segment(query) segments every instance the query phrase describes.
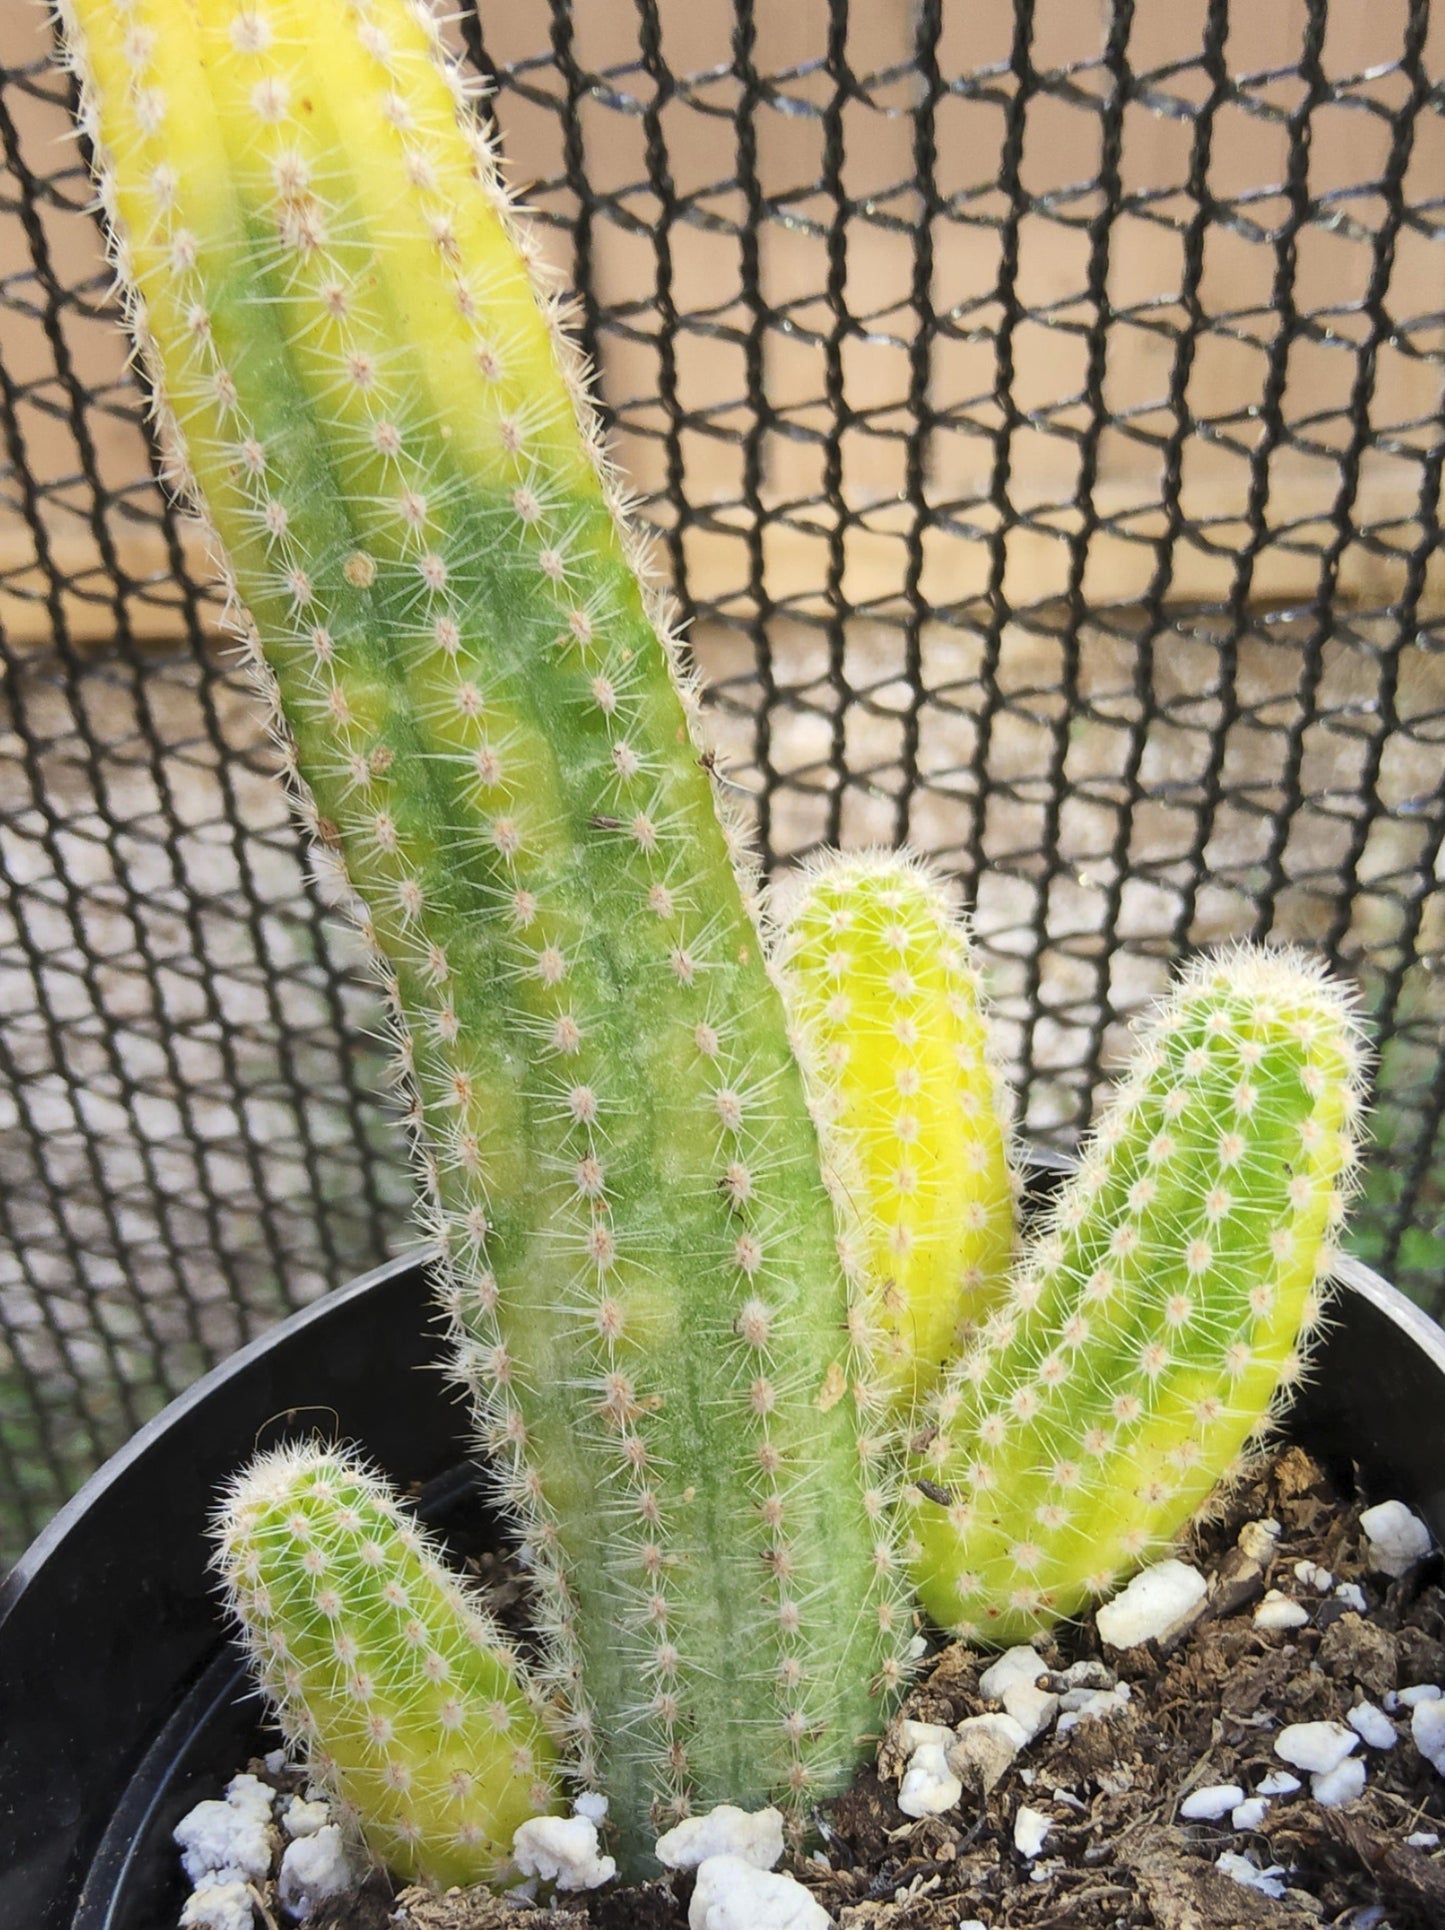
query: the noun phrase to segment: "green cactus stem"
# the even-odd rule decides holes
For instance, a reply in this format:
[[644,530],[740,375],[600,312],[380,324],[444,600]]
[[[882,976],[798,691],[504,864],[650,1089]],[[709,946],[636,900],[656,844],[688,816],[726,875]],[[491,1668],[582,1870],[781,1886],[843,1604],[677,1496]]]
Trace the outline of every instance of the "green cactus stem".
[[1025,1248],[1005,1301],[951,1373],[915,1443],[910,1509],[915,1580],[927,1611],[940,1625],[985,1642],[1017,1642],[1100,1593],[1174,1537],[1269,1421],[1300,1372],[1300,1343],[1316,1322],[1356,1155],[1364,1053],[1350,996],[1304,954],[1247,948],[1193,966],[1145,1031],[1129,1072],[1042,1229]]
[[936,1385],[970,1330],[1001,1293],[1013,1249],[1015,1184],[1010,1162],[1007,1096],[989,1048],[980,982],[963,924],[943,889],[920,864],[900,852],[831,856],[813,869],[786,920],[781,952],[789,1000],[817,1076],[830,1096],[830,1117],[850,1196],[862,1220],[879,1342],[879,1370],[895,1406],[909,1414]]
[[260,1455],[226,1493],[215,1524],[216,1564],[259,1680],[278,1710],[284,1730],[357,1818],[371,1850],[399,1875],[447,1887],[488,1882],[509,1870],[513,1832],[531,1816],[559,1807],[554,1750],[537,1704],[498,1628],[463,1592],[384,1482],[349,1454],[306,1442]]
[[398,0],[61,0],[119,268],[175,477],[205,503],[278,718],[302,812],[350,886],[394,1016],[432,1229],[449,1254],[461,1374],[476,1393],[502,1496],[526,1523],[580,1777],[609,1794],[625,1860],[692,1801],[757,1803],[778,1790],[800,1805],[842,1785],[884,1718],[909,1632],[886,1507],[886,1457],[805,1093],[692,722],[696,706],[656,597],[642,586],[556,302],[536,295],[521,231],[430,11]]

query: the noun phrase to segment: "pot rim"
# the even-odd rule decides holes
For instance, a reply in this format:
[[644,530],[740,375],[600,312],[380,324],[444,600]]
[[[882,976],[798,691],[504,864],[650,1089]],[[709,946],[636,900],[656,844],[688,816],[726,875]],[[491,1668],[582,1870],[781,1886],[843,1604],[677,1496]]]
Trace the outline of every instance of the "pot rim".
[[[290,1338],[339,1317],[346,1307],[370,1294],[380,1283],[417,1269],[428,1273],[439,1259],[439,1248],[426,1248],[417,1253],[397,1256],[318,1298],[226,1356],[152,1417],[97,1469],[49,1521],[0,1582],[0,1639],[11,1607],[43,1570],[79,1519],[172,1429],[203,1404],[220,1387]],[[1331,1285],[1357,1295],[1425,1356],[1445,1379],[1445,1329],[1375,1269],[1345,1253],[1331,1272]],[[1046,1181],[1069,1171],[1071,1163],[1064,1156],[1045,1152],[1031,1155],[1030,1169]],[[1332,1292],[1326,1303],[1326,1326],[1336,1296]]]
[[8,1614],[22,1593],[38,1578],[77,1523],[142,1460],[162,1438],[201,1407],[219,1389],[294,1336],[303,1334],[338,1317],[349,1304],[364,1298],[380,1284],[419,1268],[428,1272],[440,1255],[431,1247],[418,1253],[399,1255],[317,1298],[228,1354],[147,1420],[95,1471],[45,1525],[0,1582],[0,1641]]

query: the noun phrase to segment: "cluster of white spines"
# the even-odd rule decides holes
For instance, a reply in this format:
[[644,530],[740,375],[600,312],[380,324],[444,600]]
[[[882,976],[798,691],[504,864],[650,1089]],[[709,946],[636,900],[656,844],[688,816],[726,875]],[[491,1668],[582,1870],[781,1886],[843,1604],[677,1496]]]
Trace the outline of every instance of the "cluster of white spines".
[[1196,965],[1146,1031],[1126,1082],[1105,1111],[1077,1173],[1019,1262],[1007,1298],[953,1372],[917,1442],[919,1467],[943,1498],[914,1490],[914,1520],[941,1571],[940,1548],[951,1534],[961,1564],[949,1583],[952,1624],[981,1635],[1071,1609],[1176,1531],[1271,1415],[1300,1372],[1299,1343],[1314,1327],[1356,1158],[1362,1054],[1350,1003],[1308,958],[1285,952],[1243,951]]

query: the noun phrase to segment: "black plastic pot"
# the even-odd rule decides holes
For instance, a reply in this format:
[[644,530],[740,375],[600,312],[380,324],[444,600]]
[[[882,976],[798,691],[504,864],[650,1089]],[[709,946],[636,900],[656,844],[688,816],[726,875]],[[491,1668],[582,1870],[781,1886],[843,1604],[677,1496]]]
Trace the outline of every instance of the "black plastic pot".
[[[176,1920],[184,1893],[169,1832],[188,1806],[217,1789],[264,1737],[261,1712],[221,1631],[205,1566],[204,1526],[217,1486],[259,1445],[317,1426],[363,1444],[398,1481],[420,1485],[419,1510],[442,1527],[461,1501],[475,1509],[465,1457],[465,1419],[439,1388],[425,1265],[407,1261],[385,1267],[326,1298],[230,1359],[157,1417],[57,1516],[0,1590],[0,1925],[27,1930],[155,1930]],[[1376,1274],[1346,1261],[1327,1337],[1288,1431],[1378,1499],[1396,1495],[1416,1506],[1445,1541],[1445,1333]]]

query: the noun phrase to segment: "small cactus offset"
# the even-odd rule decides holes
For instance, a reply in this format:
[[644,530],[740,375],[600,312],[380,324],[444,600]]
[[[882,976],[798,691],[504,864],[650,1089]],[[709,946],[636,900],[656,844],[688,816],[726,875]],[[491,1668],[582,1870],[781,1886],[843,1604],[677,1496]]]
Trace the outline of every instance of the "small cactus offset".
[[961,919],[924,867],[901,852],[828,857],[815,867],[785,922],[781,952],[789,1001],[816,1076],[824,1085],[846,1194],[860,1218],[873,1294],[878,1370],[893,1403],[907,1414],[933,1389],[972,1326],[1000,1295],[1013,1252],[1015,1184],[1010,1162],[1007,1096],[990,1050],[979,980]]
[[575,359],[528,273],[525,244],[432,13],[410,0],[60,0],[116,254],[174,477],[204,501],[230,571],[304,814],[349,884],[394,1017],[433,1230],[449,1255],[462,1376],[475,1392],[500,1485],[532,1544],[576,1773],[609,1794],[625,1861],[689,1803],[814,1797],[840,1787],[884,1719],[910,1629],[886,1508],[885,1446],[800,1071],[693,729],[694,704],[657,602],[640,585]]
[[1363,1047],[1350,998],[1309,959],[1291,952],[1244,948],[1192,968],[1145,1031],[1126,1081],[1102,1117],[1079,1167],[1018,1263],[1006,1298],[949,1376],[915,1442],[911,1509],[915,1580],[926,1609],[941,1626],[986,1642],[1013,1642],[1079,1607],[1173,1537],[1263,1428],[1300,1369],[1300,1341],[1315,1321],[1353,1169],[1363,1083]]
[[215,1521],[216,1564],[260,1681],[275,1704],[288,1737],[362,1822],[369,1848],[397,1874],[446,1886],[489,1882],[509,1867],[513,1832],[527,1817],[558,1807],[555,1750],[517,1663],[496,1626],[464,1594],[384,1483],[348,1454],[302,1443],[262,1455],[232,1484]]

